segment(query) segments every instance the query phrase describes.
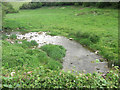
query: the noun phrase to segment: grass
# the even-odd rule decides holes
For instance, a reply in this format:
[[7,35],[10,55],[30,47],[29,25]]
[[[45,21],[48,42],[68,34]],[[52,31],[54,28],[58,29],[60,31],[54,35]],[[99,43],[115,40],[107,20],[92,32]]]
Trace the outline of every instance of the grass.
[[[118,52],[117,54],[118,48],[118,10],[112,9],[107,9],[89,8],[79,7],[69,6],[65,6],[64,10],[62,7],[43,7],[39,9],[31,10],[20,10],[20,12],[18,13],[9,14],[6,16],[5,23],[6,23],[4,26],[5,28],[12,29],[16,31],[29,31],[27,32],[36,31],[50,31],[50,34],[53,35],[60,35],[65,36],[69,38],[71,37],[82,44],[83,44],[94,50],[94,51],[99,50],[99,54],[110,61],[117,61],[118,59]],[[17,29],[18,27],[19,29],[19,30]]]
[[61,62],[64,61],[62,59],[65,55],[66,50],[65,50],[63,46],[56,45],[48,44],[49,45],[42,46],[41,49],[46,52],[48,56],[52,58]]
[[[65,51],[64,47],[57,45],[51,45],[51,44],[40,47],[42,48],[37,48],[38,44],[34,41],[28,42],[25,40],[17,40],[15,35],[11,35],[11,40],[7,41],[9,37],[3,34],[2,39],[2,77],[2,87],[11,88],[66,88],[64,89],[71,88],[75,88],[73,87],[80,88],[84,87],[89,88],[119,88],[119,71],[118,67],[115,67],[114,70],[110,70],[107,74],[97,73],[90,74],[89,72],[88,74],[80,73],[75,75],[72,73],[61,71],[62,66],[61,61],[62,63],[62,59],[65,55]],[[110,60],[117,60],[117,49],[118,51],[117,44],[117,33],[118,35],[117,29],[118,31],[117,25],[118,21],[117,10],[111,9],[102,9],[92,8],[74,7],[72,6],[68,7],[68,6],[64,9],[60,7],[44,7],[39,9],[33,10],[23,10],[19,12],[21,13],[8,14],[4,22],[4,27],[6,30],[10,30],[26,32],[37,31],[50,31],[51,36],[52,35],[61,35],[65,36],[69,38],[71,37],[82,44],[86,45],[94,50],[99,50],[101,55],[102,55]],[[96,14],[90,13],[94,11],[95,11],[99,12]],[[15,73],[12,77],[11,73]]]
[[34,48],[33,50],[33,47],[39,45],[34,41],[28,42],[24,40],[20,45],[18,42],[19,41],[12,43],[12,44],[5,40],[2,41],[3,45],[2,60],[3,67],[7,69],[12,68],[19,67],[19,69],[22,69],[23,66],[35,68],[39,66],[40,65],[42,65],[47,68],[53,70],[61,69],[62,67],[62,63],[60,63],[60,62],[56,60],[56,57],[59,61],[60,60],[65,56],[65,52],[63,47],[61,48],[60,48],[61,46],[54,45],[52,46],[51,44],[49,48],[49,45],[45,46],[42,46],[47,50],[49,50],[51,46],[52,47],[54,47],[54,51],[56,51],[57,49],[58,55],[63,55],[59,57],[58,57],[54,55],[56,53],[50,52],[49,53],[49,54],[54,56],[54,59],[52,56],[48,56],[46,52],[41,49]]

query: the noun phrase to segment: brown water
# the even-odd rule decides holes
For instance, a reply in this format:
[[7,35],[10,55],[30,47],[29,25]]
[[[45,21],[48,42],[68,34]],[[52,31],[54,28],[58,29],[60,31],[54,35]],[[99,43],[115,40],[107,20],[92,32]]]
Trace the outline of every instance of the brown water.
[[62,59],[64,59],[63,65],[63,69],[64,71],[68,71],[68,70],[72,71],[73,69],[79,72],[80,71],[84,71],[85,73],[102,72],[104,73],[108,71],[109,70],[108,65],[108,63],[106,62],[100,62],[96,63],[96,59],[100,59],[102,57],[95,54],[95,53],[90,51],[82,46],[82,45],[78,43],[73,40],[70,40],[65,37],[61,36],[52,36],[48,35],[44,32],[39,32],[41,33],[35,32],[31,32],[24,34],[16,33],[17,37],[17,39],[23,39],[23,38],[28,40],[29,41],[33,40],[38,41],[36,42],[40,45],[37,47],[40,47],[47,44],[61,45],[65,48],[66,48],[67,52],[66,50],[66,56]]

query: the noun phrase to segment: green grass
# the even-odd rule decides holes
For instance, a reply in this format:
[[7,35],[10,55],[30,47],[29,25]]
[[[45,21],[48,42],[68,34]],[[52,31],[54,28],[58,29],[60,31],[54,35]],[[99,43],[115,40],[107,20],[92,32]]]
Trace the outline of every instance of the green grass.
[[46,52],[48,56],[52,58],[61,62],[64,61],[62,59],[65,55],[66,50],[65,50],[63,46],[56,45],[48,44],[49,45],[42,46],[41,49]]
[[17,39],[17,38],[16,34],[12,34],[11,36],[10,34],[10,39]]
[[[18,13],[10,14],[7,15],[6,18],[4,27],[19,31],[29,31],[27,32],[36,31],[48,31],[52,32],[49,34],[54,35],[60,35],[73,38],[82,44],[83,44],[94,50],[99,50],[99,54],[110,61],[117,61],[118,59],[118,52],[117,54],[118,48],[118,10],[112,9],[106,9],[90,8],[78,7],[70,6],[66,6],[64,10],[60,7],[44,7],[39,9],[31,10],[22,10]],[[77,32],[81,32],[82,34],[78,35],[76,34],[80,34]],[[83,37],[85,36],[84,34],[87,34],[87,37]],[[20,30],[15,29],[17,28],[20,28]],[[93,13],[96,12],[98,13]],[[97,36],[97,40],[96,38]]]
[[[42,65],[47,68],[53,70],[61,69],[62,67],[62,63],[61,63],[51,56],[48,56],[46,52],[45,52],[41,49],[36,49],[38,48],[32,49],[33,46],[37,46],[36,42],[34,41],[28,42],[24,40],[23,42],[22,40],[22,44],[16,43],[19,41],[15,42],[14,40],[14,44],[12,44],[4,40],[3,40],[2,44],[3,43],[2,47],[3,45],[2,59],[2,63],[4,68],[9,69],[7,68],[12,68],[19,67],[19,69],[22,69],[23,66],[35,68],[39,66],[40,65]],[[47,47],[46,46],[42,46],[46,48],[44,49],[50,50],[49,49],[51,47],[54,47],[54,51],[61,52],[57,55],[62,56],[60,57],[56,58],[60,60],[65,56],[65,53],[65,52],[63,47],[61,49],[61,46],[56,46],[58,45],[54,46],[50,45],[50,47],[49,46],[48,44]],[[49,52],[49,54],[55,56],[53,52]],[[64,52],[62,52],[60,51],[64,51]],[[64,55],[64,56],[63,56],[60,55]]]

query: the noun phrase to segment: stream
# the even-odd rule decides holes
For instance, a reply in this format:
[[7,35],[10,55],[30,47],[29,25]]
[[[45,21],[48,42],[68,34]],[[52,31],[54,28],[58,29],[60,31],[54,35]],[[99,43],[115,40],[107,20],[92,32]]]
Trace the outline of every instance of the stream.
[[73,69],[78,72],[90,73],[99,72],[105,73],[109,70],[108,65],[108,63],[104,61],[102,62],[96,62],[96,59],[98,59],[98,60],[102,58],[101,56],[97,55],[93,52],[92,52],[77,42],[73,40],[70,40],[65,37],[61,36],[51,36],[46,34],[46,32],[31,32],[23,34],[22,34],[18,32],[14,34],[18,35],[17,36],[17,39],[27,39],[27,41],[35,40],[39,45],[38,47],[40,47],[47,44],[61,45],[67,50],[66,52],[66,56],[62,59],[64,59],[63,64],[63,70],[66,71],[72,71]]

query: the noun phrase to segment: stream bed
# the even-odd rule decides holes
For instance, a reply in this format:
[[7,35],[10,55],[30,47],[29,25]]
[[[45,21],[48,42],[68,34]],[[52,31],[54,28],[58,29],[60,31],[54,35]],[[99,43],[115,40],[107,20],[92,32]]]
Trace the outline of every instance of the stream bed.
[[64,59],[63,64],[63,70],[66,71],[72,71],[73,69],[78,72],[90,73],[99,72],[105,73],[109,70],[108,65],[108,63],[104,61],[102,62],[96,62],[96,58],[98,60],[102,58],[101,56],[97,55],[93,52],[92,52],[84,47],[80,44],[77,42],[73,40],[70,40],[65,37],[61,36],[51,36],[46,34],[46,32],[31,32],[23,34],[16,32],[18,33],[14,33],[17,35],[17,39],[27,39],[27,41],[35,40],[39,45],[38,47],[40,47],[47,44],[61,45],[67,50],[66,52],[66,56],[62,59]]

